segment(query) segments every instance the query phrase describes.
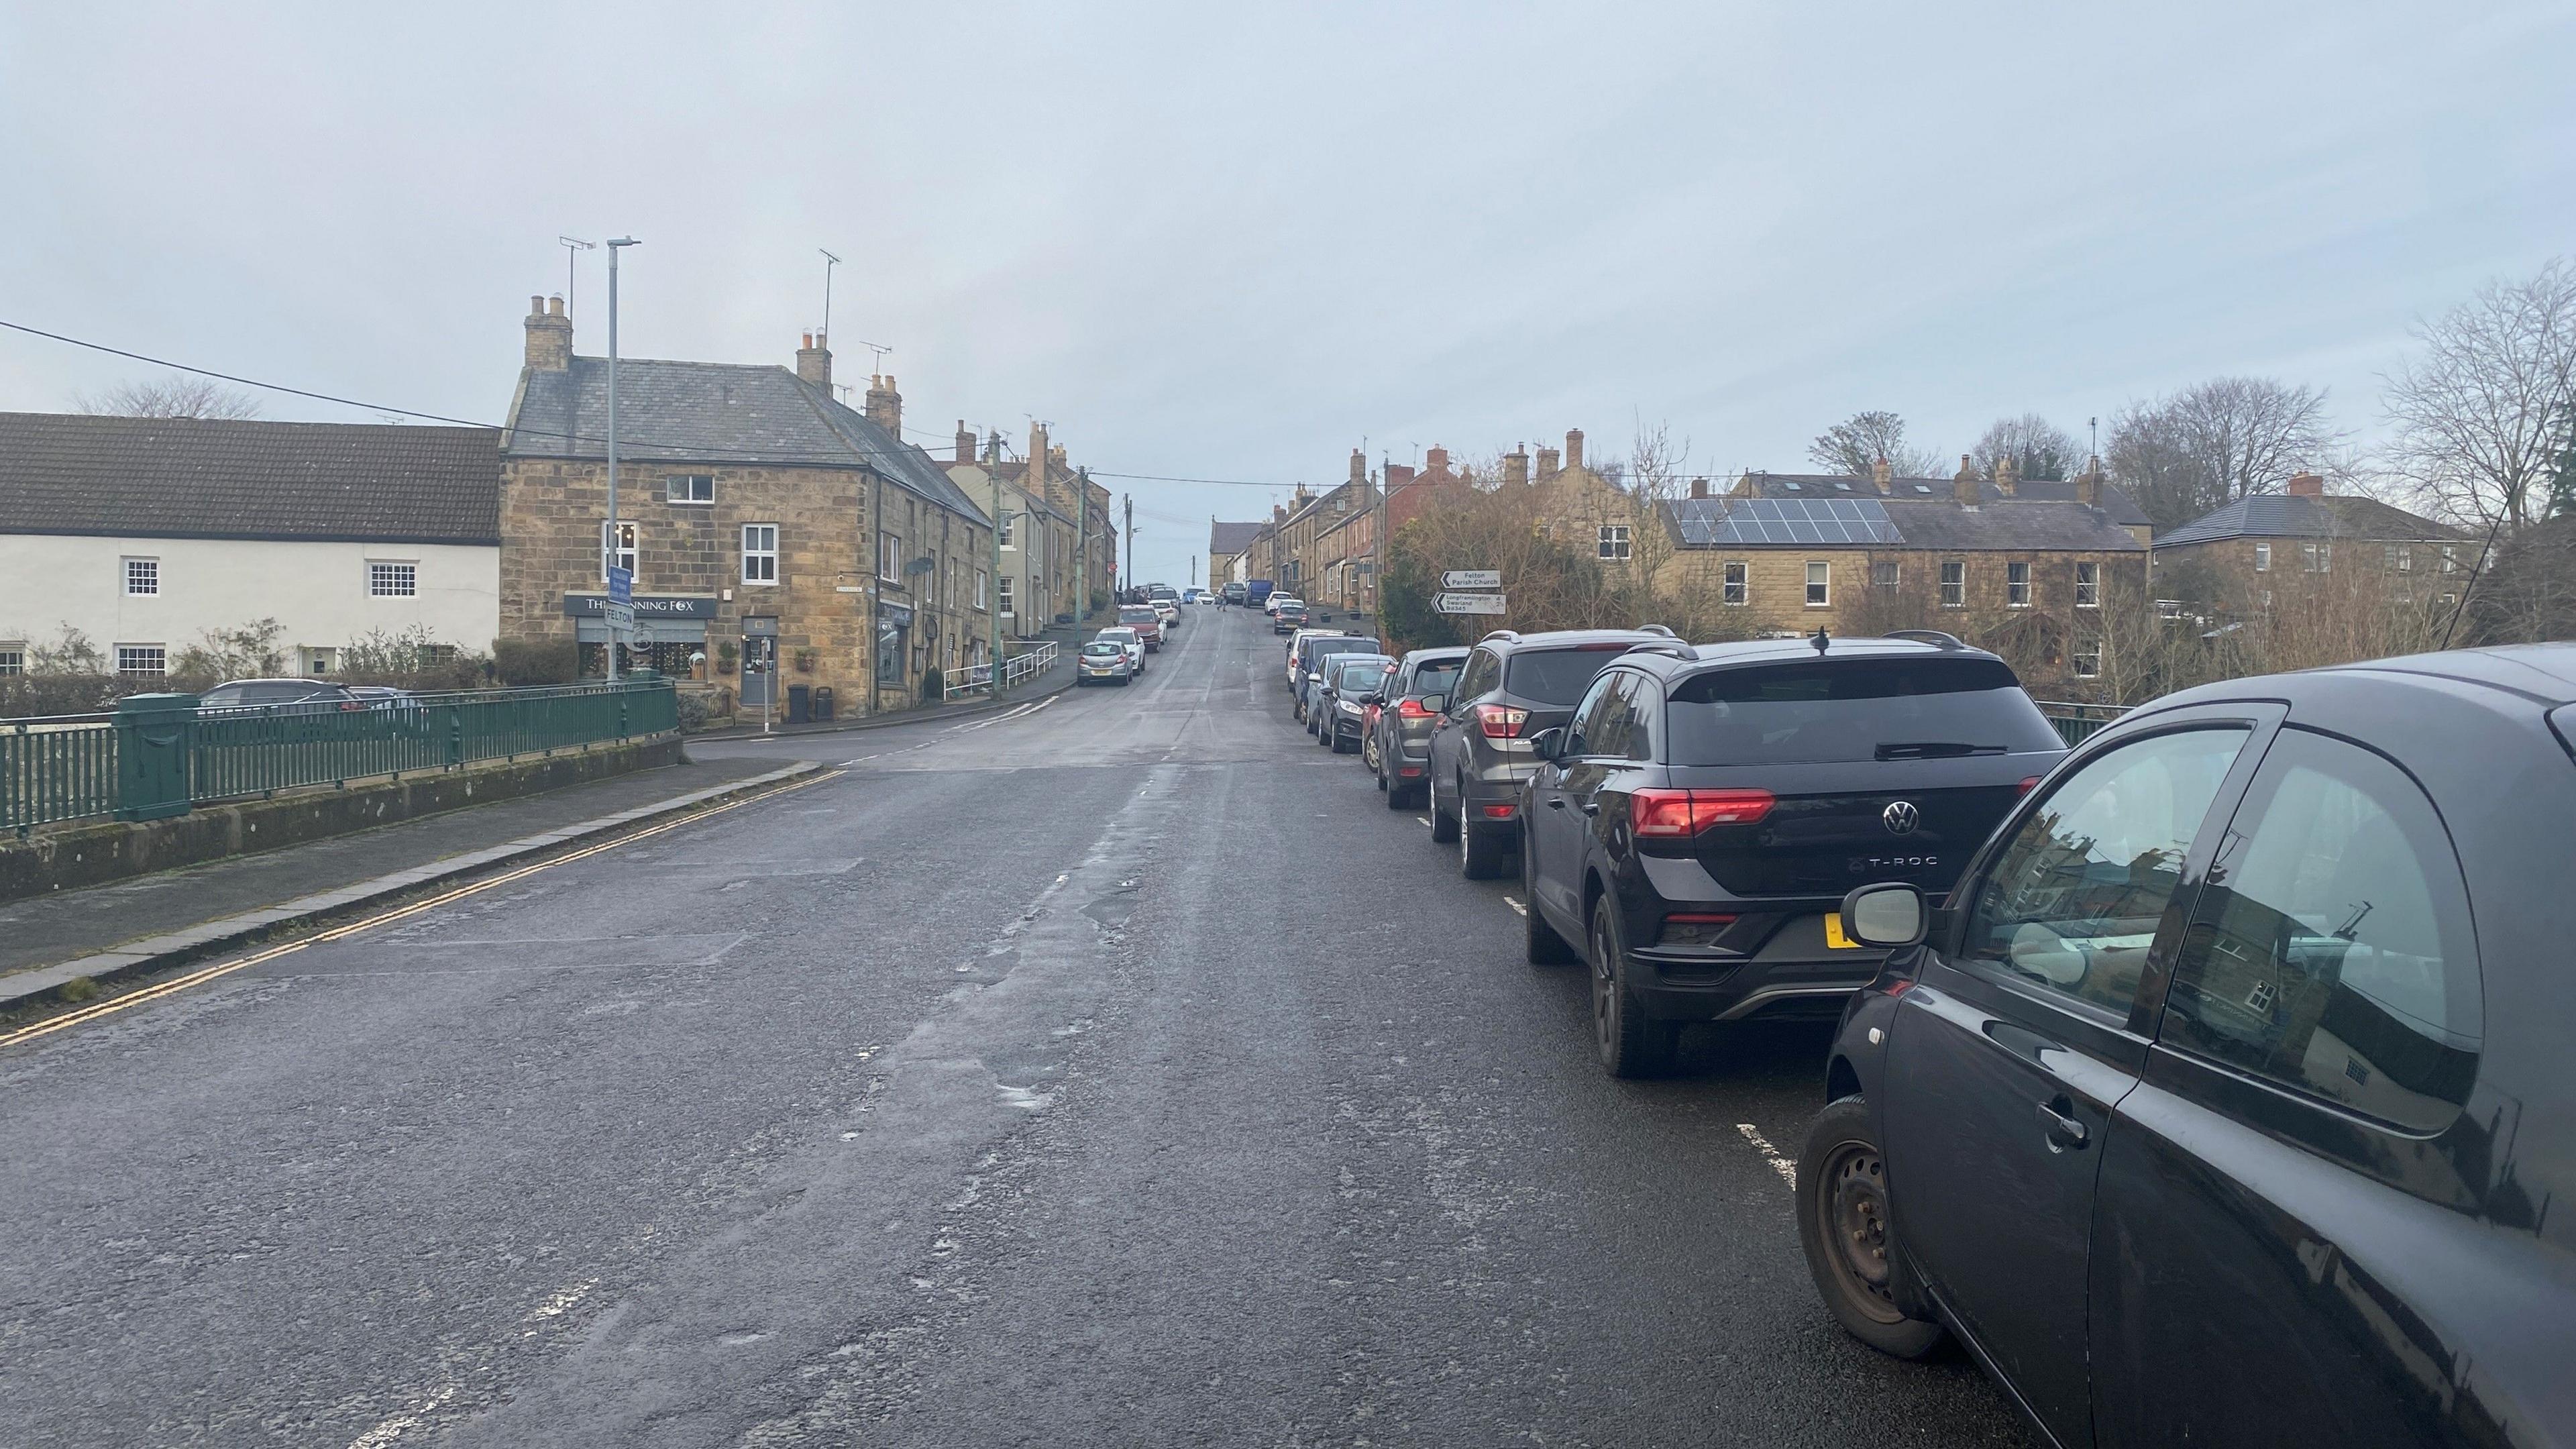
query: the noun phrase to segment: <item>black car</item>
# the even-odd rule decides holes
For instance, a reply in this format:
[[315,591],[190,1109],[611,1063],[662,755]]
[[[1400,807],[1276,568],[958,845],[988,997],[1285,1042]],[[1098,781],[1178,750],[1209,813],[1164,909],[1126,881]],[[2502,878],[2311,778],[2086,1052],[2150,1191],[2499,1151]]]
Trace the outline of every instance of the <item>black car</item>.
[[1797,1166],[1799,1220],[1814,1278],[1841,1324],[1881,1350],[1916,1357],[1953,1332],[2059,1444],[2563,1445],[2576,1437],[2576,1222],[2576,1079],[2566,1068],[2576,1023],[2564,898],[2576,873],[2576,644],[2415,656],[2197,688],[2131,713],[2087,741],[2002,823],[1941,910],[1904,882],[1855,889],[1842,908],[1857,938],[1896,950],[1847,1013],[1829,1059],[1829,1099]]
[[1878,970],[1883,954],[1854,944],[1836,913],[1847,889],[1877,880],[1903,880],[1939,896],[2012,805],[2065,753],[2061,740],[1999,657],[1949,640],[1820,639],[1690,646],[1671,641],[1629,649],[1592,683],[1569,723],[1531,741],[1540,763],[1528,781],[1523,863],[1530,959],[1537,964],[1589,961],[1598,1049],[1606,1068],[1623,1077],[1662,1070],[1685,1023],[1834,1015]]
[[1365,700],[1375,696],[1396,664],[1395,657],[1371,651],[1331,655],[1326,662],[1322,679],[1314,688],[1313,701],[1308,711],[1308,731],[1336,753],[1357,752],[1361,748]]
[[1374,716],[1364,753],[1391,810],[1411,808],[1427,801],[1430,737],[1438,713],[1424,705],[1426,695],[1450,695],[1469,651],[1464,648],[1440,648],[1407,652],[1382,693],[1384,697]]
[[1324,671],[1333,656],[1348,654],[1382,654],[1381,642],[1373,637],[1350,635],[1308,634],[1293,641],[1287,664],[1293,716],[1306,727],[1309,734],[1315,734],[1312,706],[1317,693],[1324,682]]
[[1654,629],[1561,631],[1522,635],[1503,629],[1488,635],[1470,650],[1455,687],[1439,704],[1432,724],[1426,788],[1434,842],[1460,846],[1462,874],[1474,880],[1503,875],[1519,842],[1522,785],[1537,763],[1529,742],[1541,730],[1565,723],[1595,675],[1618,655],[1639,643],[1675,643],[1670,630]]

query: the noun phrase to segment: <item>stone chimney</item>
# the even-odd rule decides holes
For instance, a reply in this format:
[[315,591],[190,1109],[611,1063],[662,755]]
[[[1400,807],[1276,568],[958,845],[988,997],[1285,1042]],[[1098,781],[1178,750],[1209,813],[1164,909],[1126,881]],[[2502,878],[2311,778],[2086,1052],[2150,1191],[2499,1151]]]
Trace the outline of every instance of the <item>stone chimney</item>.
[[1893,494],[1893,470],[1891,462],[1883,455],[1874,460],[1871,466],[1871,478],[1878,491],[1883,495]]
[[1710,498],[1710,481],[1705,477],[1696,477],[1691,480],[1690,489],[1690,497],[1695,500],[1704,500]]
[[1448,477],[1450,473],[1448,452],[1444,447],[1434,446],[1425,451],[1424,475],[1429,478],[1440,479]]
[[525,366],[531,370],[564,372],[570,370],[573,354],[572,325],[565,313],[562,299],[532,296],[530,313],[525,321],[526,341]]
[[803,335],[803,343],[796,355],[796,372],[800,379],[824,391],[827,397],[831,395],[831,355],[822,335],[809,332]]
[[2324,495],[2324,479],[2318,474],[2303,472],[2291,477],[2287,482],[2285,491],[2291,496],[2310,497],[2319,497]]
[[1997,462],[1994,472],[1994,479],[1998,492],[2005,498],[2016,497],[2020,473],[2018,460],[2008,454]]
[[1566,434],[1563,459],[1564,467],[1568,469],[1581,469],[1586,466],[1584,458],[1584,435],[1580,429],[1571,429]]
[[958,421],[954,437],[955,461],[960,464],[971,464],[976,461],[977,435],[967,427],[963,419]]
[[1284,522],[1289,511],[1286,505],[1274,504],[1273,509],[1273,525]]
[[[871,384],[865,396],[864,412],[869,419],[885,429],[899,441],[901,437],[901,398],[893,374],[872,375]],[[827,351],[823,356],[827,387],[829,355]]]
[[1384,469],[1383,488],[1390,496],[1414,482],[1415,470],[1407,465],[1388,463]]
[[1963,453],[1960,469],[1954,478],[1954,497],[1961,507],[1974,508],[1980,505],[1982,497],[1979,477],[1969,456]]
[[2075,497],[2077,502],[2086,507],[2100,509],[2103,505],[2103,480],[2098,458],[2088,459],[2087,469],[2075,480]]
[[1349,462],[1349,483],[1363,486],[1367,480],[1367,469],[1363,449],[1353,448]]
[[1559,450],[1553,447],[1543,446],[1536,451],[1537,478],[1543,482],[1553,478],[1561,471]]
[[1526,485],[1529,481],[1529,458],[1524,445],[1517,444],[1513,452],[1504,456],[1502,460],[1502,478],[1505,486]]

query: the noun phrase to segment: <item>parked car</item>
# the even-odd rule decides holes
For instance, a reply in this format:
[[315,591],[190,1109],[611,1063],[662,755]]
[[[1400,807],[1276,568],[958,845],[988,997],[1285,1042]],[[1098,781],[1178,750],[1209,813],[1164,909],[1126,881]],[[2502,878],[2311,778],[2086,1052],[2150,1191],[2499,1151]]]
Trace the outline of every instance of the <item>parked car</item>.
[[1221,593],[1224,603],[1230,606],[1240,606],[1246,604],[1249,598],[1249,590],[1247,584],[1230,582],[1223,586]]
[[1309,732],[1336,753],[1358,752],[1362,741],[1363,699],[1371,698],[1385,682],[1396,661],[1386,654],[1353,652],[1331,655],[1315,688],[1309,712]]
[[2564,1346],[2576,1342],[2576,1258],[2551,1206],[2576,1190],[2576,1082],[2564,1065],[2576,1024],[2563,915],[2576,784],[2576,644],[2421,655],[2205,686],[2133,711],[2085,742],[1994,832],[1947,903],[1902,879],[1854,889],[1841,910],[1857,943],[1894,952],[1846,1014],[1828,1062],[1830,1102],[1803,1147],[1797,1212],[1811,1270],[1836,1319],[1864,1343],[1912,1358],[1954,1333],[2059,1443],[2454,1445],[2567,1443],[2576,1412]]
[[1083,646],[1079,654],[1075,682],[1077,687],[1095,682],[1112,683],[1124,686],[1132,682],[1137,669],[1137,656],[1131,656],[1128,643],[1108,639],[1096,639]]
[[1266,608],[1268,601],[1275,594],[1273,581],[1265,579],[1248,580],[1245,585],[1247,601],[1253,606]]
[[1176,601],[1166,598],[1157,598],[1151,601],[1150,605],[1167,631],[1177,629],[1181,622],[1180,609]]
[[1120,626],[1135,629],[1147,652],[1158,652],[1163,640],[1163,622],[1159,611],[1148,603],[1121,604],[1117,618]]
[[1382,652],[1379,641],[1367,637],[1332,634],[1313,634],[1300,640],[1292,664],[1292,715],[1302,724],[1309,723],[1316,692],[1322,683],[1326,660],[1336,655],[1355,653],[1377,654]]
[[288,678],[254,678],[224,682],[198,694],[199,713],[240,713],[292,705],[319,707],[335,706],[352,711],[368,708],[367,703],[347,687],[326,679]]
[[1528,742],[1541,729],[1565,723],[1594,676],[1618,654],[1639,643],[1674,643],[1668,629],[1549,631],[1524,636],[1508,630],[1495,630],[1471,649],[1456,686],[1442,702],[1432,728],[1428,792],[1434,842],[1461,846],[1463,872],[1471,879],[1493,878],[1508,869],[1519,839],[1521,786],[1537,763]]
[[1469,651],[1462,647],[1411,651],[1402,657],[1382,692],[1383,701],[1371,716],[1363,754],[1392,810],[1408,808],[1427,802],[1429,745],[1436,712],[1424,706],[1425,696],[1450,694]]
[[1303,601],[1294,598],[1274,599],[1271,610],[1274,634],[1290,633],[1306,624],[1307,616],[1307,607]]
[[1116,642],[1129,651],[1133,676],[1140,676],[1146,672],[1146,655],[1149,651],[1142,634],[1132,626],[1120,625],[1101,629],[1095,637],[1097,641]]
[[2063,743],[2002,659],[1943,637],[1939,644],[1909,639],[1788,640],[1693,646],[1667,641],[1629,649],[1592,681],[1568,723],[1536,733],[1522,813],[1529,958],[1535,963],[1590,962],[1597,1046],[1605,1067],[1619,1076],[1651,1074],[1667,1066],[1680,1027],[1693,1021],[1831,1017],[1877,971],[1883,953],[1854,945],[1836,913],[1845,890],[1875,880],[1903,880],[1940,895],[2013,804],[2065,753]]
[[1293,696],[1308,666],[1303,651],[1305,643],[1309,638],[1344,637],[1342,631],[1316,626],[1300,627],[1290,636],[1283,652],[1283,681]]

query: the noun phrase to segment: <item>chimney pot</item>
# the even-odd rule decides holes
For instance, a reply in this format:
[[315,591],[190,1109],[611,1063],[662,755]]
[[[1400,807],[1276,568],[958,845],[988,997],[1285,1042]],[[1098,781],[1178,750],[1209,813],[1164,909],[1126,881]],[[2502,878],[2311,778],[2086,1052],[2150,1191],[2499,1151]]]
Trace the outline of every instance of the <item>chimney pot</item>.
[[2302,472],[2291,477],[2286,484],[2286,491],[2290,496],[2319,497],[2324,495],[2324,480],[2321,475],[2309,472]]
[[556,317],[566,316],[564,299],[559,296],[553,296],[548,299],[547,312],[549,316]]
[[536,294],[531,297],[530,317],[544,316],[546,312],[545,298],[544,294]]
[[546,308],[544,296],[532,297],[531,313],[525,320],[525,366],[532,371],[564,372],[570,369],[573,358],[573,336],[571,323],[564,314],[559,298],[551,311]]

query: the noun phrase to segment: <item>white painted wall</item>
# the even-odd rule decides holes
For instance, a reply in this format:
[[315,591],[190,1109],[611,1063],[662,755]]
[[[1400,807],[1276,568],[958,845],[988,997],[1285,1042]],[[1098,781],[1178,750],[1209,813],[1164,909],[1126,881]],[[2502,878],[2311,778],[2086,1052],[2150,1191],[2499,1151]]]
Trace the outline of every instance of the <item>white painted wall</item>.
[[[88,635],[113,668],[118,644],[160,644],[172,658],[206,632],[274,618],[286,629],[280,641],[290,672],[303,672],[308,649],[337,649],[369,631],[425,626],[436,640],[472,652],[487,651],[498,631],[498,548],[480,546],[89,537],[0,533],[0,645],[51,643],[67,623]],[[417,593],[410,598],[370,596],[367,564],[376,560],[415,563]],[[154,597],[125,593],[125,559],[157,558],[161,591]]]

